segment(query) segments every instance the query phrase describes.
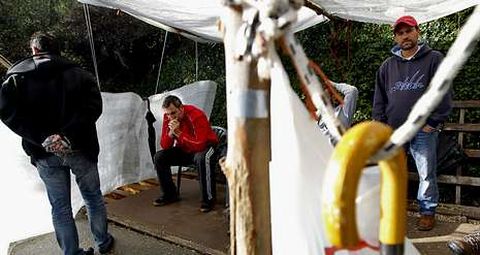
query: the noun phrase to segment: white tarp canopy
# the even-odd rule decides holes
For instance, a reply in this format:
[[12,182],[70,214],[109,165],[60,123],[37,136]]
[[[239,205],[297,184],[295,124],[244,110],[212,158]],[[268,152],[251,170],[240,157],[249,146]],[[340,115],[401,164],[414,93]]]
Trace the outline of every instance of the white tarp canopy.
[[[222,37],[218,29],[217,22],[223,10],[221,0],[118,0],[114,1],[110,0],[77,0],[80,2],[87,4],[121,10],[145,22],[169,31],[176,32],[194,40],[204,40],[222,42]],[[319,16],[313,11],[304,7],[299,11],[298,21],[295,26],[295,32],[315,25],[325,20],[324,16]],[[96,22],[93,19],[92,23]]]
[[430,21],[449,15],[473,6],[479,4],[479,0],[394,0],[365,0],[361,1],[355,0],[310,0],[318,5],[327,12],[335,16],[350,20],[372,23],[382,23],[391,24],[399,17],[405,15],[411,15],[415,17],[419,23]]
[[[223,10],[222,0],[94,0],[77,0],[82,3],[121,10],[152,25],[174,32],[180,33],[195,40],[222,41],[221,36],[217,27],[217,22]],[[405,0],[401,1],[395,0],[309,0],[328,13],[345,19],[364,22],[392,24],[398,17],[406,14],[415,16],[420,23],[437,19],[473,6],[480,3],[480,0]],[[312,26],[326,20],[323,16],[319,15],[304,6],[299,13],[298,21],[293,30],[298,31]]]

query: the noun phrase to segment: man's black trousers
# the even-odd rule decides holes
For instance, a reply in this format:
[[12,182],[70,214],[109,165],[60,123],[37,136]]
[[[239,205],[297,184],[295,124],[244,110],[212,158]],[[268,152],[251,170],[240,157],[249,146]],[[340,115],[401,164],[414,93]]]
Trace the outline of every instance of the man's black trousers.
[[209,147],[204,151],[196,153],[187,153],[177,147],[173,147],[168,149],[158,151],[154,157],[154,162],[158,178],[165,198],[171,198],[176,196],[176,187],[172,179],[171,166],[188,166],[194,164],[199,174],[199,180],[202,197],[202,202],[207,203],[213,202],[216,196],[215,174],[215,170],[217,162],[213,146]]

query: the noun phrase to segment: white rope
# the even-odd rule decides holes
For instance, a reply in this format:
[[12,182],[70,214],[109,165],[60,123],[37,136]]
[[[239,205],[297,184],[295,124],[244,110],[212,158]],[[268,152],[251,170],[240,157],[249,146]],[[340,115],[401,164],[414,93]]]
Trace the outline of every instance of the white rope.
[[296,67],[298,75],[308,91],[314,105],[317,109],[317,116],[321,115],[331,135],[338,141],[345,132],[345,126],[336,118],[334,109],[327,94],[320,84],[320,83],[314,71],[308,65],[309,61],[302,47],[295,38],[292,32],[290,31],[285,33],[285,37],[289,54],[293,58],[293,62]]
[[160,62],[159,67],[157,78],[156,86],[155,90],[155,94],[159,93],[158,92],[158,90],[160,79],[160,75],[162,68],[163,61],[166,45],[167,40],[168,36],[168,31],[165,31],[165,35],[164,42],[162,50],[161,58]]
[[198,58],[198,43],[199,42],[195,41],[195,55],[196,63],[195,76],[195,80],[198,81],[198,72],[199,70],[198,61],[199,63]]
[[90,17],[89,8],[87,4],[83,4],[84,15],[85,17],[87,29],[87,34],[88,34],[91,51],[94,68],[98,88],[101,89],[99,77],[98,67],[96,57],[94,44],[92,27],[91,26],[91,21]]
[[406,122],[396,130],[392,135],[389,142],[384,146],[382,150],[373,157],[373,161],[385,159],[393,155],[396,150],[412,139],[415,135],[425,124],[427,118],[438,105],[449,91],[453,80],[458,73],[465,62],[472,53],[475,45],[480,37],[480,5],[475,8],[475,9],[459,33],[456,40],[450,48],[446,56],[440,65],[431,81],[428,89],[424,95],[420,98],[414,106],[409,115]]

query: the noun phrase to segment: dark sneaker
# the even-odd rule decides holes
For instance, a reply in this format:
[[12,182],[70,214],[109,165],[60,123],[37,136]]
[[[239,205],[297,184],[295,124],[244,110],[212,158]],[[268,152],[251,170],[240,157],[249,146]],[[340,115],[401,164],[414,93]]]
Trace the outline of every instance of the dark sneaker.
[[452,240],[447,243],[447,245],[453,253],[453,254],[458,255],[471,255],[480,254],[480,231],[478,231],[464,236],[461,240]]
[[202,202],[201,204],[200,211],[205,213],[209,212],[213,209],[214,205],[215,204],[211,201],[207,202]]
[[427,231],[432,230],[435,224],[435,216],[433,215],[421,215],[417,223],[417,229],[421,231]]
[[112,238],[110,238],[110,242],[104,247],[103,248],[99,248],[100,255],[101,254],[105,254],[109,252],[113,249],[115,238],[114,240],[113,236],[109,236]]
[[155,200],[151,203],[155,206],[164,206],[173,203],[178,202],[180,200],[178,196],[175,196],[171,197],[163,197]]
[[85,255],[94,255],[94,248],[91,247],[86,250],[84,252]]

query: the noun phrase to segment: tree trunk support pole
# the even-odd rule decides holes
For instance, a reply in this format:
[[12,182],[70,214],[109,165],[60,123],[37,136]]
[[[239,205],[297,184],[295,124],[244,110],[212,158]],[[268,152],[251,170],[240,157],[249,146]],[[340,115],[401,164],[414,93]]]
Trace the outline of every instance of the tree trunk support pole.
[[227,111],[228,133],[228,151],[226,159],[221,164],[229,185],[230,213],[230,254],[252,255],[256,254],[267,255],[272,253],[271,232],[269,173],[269,162],[271,157],[270,144],[270,80],[259,80],[256,70],[257,62],[235,58],[235,48],[238,29],[242,22],[242,9],[238,6],[226,7],[222,20],[221,29],[224,35],[226,74]]

